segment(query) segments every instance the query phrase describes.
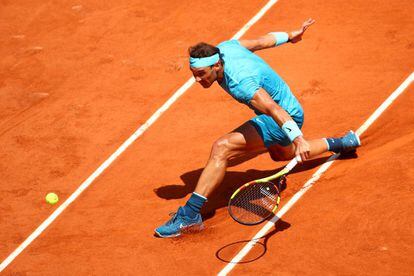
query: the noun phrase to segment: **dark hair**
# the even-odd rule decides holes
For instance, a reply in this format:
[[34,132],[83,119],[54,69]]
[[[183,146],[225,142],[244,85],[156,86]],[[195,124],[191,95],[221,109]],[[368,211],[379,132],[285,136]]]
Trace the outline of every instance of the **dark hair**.
[[193,46],[189,47],[188,51],[190,56],[194,58],[199,58],[208,57],[218,53],[220,54],[220,52],[219,48],[203,42],[201,42]]

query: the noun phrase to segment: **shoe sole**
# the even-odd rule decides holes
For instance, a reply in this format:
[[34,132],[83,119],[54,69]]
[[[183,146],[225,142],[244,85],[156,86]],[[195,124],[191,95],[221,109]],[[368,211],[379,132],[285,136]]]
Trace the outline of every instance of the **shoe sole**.
[[170,235],[163,235],[156,231],[155,232],[158,237],[165,238],[170,238],[177,237],[181,235],[181,233],[174,234]]

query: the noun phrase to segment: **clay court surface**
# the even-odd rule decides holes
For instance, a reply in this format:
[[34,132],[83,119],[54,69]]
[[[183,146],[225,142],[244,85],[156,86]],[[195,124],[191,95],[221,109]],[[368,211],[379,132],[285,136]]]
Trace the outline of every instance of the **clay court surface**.
[[[0,259],[6,259],[58,206],[47,205],[43,199],[47,192],[53,191],[60,195],[60,205],[141,125],[191,76],[187,63],[187,47],[200,41],[216,44],[231,37],[268,2],[263,0],[192,1],[11,1],[0,1]],[[153,230],[168,219],[168,214],[184,203],[193,190],[215,140],[253,116],[252,111],[230,98],[216,83],[209,91],[195,84],[105,171],[36,239],[2,272],[6,275],[167,275],[210,275],[218,273],[262,226],[248,227],[237,224],[228,215],[226,205],[229,195],[242,183],[272,174],[283,167],[287,162],[273,162],[267,154],[232,164],[220,189],[212,196],[203,211],[206,231],[176,239],[162,239],[153,237]],[[231,273],[235,275],[414,275],[414,88],[412,84],[361,137],[363,145],[354,157],[339,159],[309,191],[275,226],[266,238]],[[300,43],[258,52],[289,85],[304,107],[306,116],[304,128],[305,138],[316,138],[343,134],[350,129],[357,129],[374,111],[411,73],[414,67],[414,7],[412,1],[356,1],[280,0],[242,37],[254,38],[272,31],[293,30],[310,16],[317,20]],[[282,195],[282,206],[297,192],[329,155],[325,155],[300,165],[289,175],[287,188]]]

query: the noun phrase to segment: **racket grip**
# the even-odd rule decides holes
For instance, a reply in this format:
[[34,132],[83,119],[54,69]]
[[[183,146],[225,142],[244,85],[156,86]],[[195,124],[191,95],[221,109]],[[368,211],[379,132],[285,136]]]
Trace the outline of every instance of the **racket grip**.
[[285,168],[288,172],[290,171],[297,165],[298,161],[297,157],[294,158],[287,164]]

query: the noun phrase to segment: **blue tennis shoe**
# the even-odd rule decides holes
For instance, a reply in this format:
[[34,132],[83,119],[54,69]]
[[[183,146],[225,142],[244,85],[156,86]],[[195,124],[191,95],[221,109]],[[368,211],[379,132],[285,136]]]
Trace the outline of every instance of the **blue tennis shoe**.
[[360,146],[361,146],[361,144],[359,136],[351,130],[344,136],[340,138],[343,144],[343,148],[341,152],[342,153],[349,153],[355,151],[356,148]]
[[183,207],[180,207],[177,212],[173,214],[172,218],[163,225],[155,229],[155,233],[160,237],[164,238],[173,237],[177,237],[184,233],[194,232],[201,231],[204,227],[201,216],[199,213],[193,218],[186,216],[185,212]]

